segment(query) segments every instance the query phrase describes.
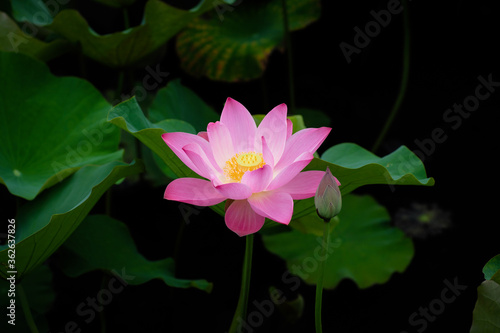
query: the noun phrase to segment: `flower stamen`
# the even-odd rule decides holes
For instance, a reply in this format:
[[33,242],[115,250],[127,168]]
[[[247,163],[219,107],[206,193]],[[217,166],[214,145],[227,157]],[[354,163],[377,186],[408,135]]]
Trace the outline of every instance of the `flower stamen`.
[[228,182],[240,182],[245,172],[254,170],[258,169],[262,167],[266,164],[264,161],[262,153],[257,153],[250,151],[251,152],[239,153],[235,154],[232,158],[227,161],[224,168],[224,173]]

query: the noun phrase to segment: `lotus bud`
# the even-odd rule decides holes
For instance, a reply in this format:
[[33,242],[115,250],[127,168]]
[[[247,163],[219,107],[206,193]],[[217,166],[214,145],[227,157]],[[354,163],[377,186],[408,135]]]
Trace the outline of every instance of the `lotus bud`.
[[340,212],[342,205],[342,198],[341,193],[339,188],[340,182],[333,176],[328,167],[325,174],[321,180],[316,192],[314,200],[316,209],[318,216],[327,222],[334,217]]

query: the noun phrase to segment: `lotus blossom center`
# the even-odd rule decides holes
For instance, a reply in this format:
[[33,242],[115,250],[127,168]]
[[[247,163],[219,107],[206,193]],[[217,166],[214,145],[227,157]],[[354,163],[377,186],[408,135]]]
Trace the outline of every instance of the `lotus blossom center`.
[[240,182],[245,172],[255,170],[260,168],[264,166],[265,164],[262,153],[248,152],[243,153],[239,153],[235,154],[232,158],[227,161],[224,168],[224,173],[226,177],[229,182]]

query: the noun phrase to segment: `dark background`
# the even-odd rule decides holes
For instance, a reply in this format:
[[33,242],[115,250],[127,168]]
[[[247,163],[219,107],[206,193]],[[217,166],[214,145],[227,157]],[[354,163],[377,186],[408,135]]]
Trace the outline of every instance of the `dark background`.
[[[413,202],[435,204],[451,216],[451,226],[438,235],[415,240],[415,256],[407,270],[401,274],[394,274],[386,284],[360,290],[352,281],[344,281],[334,290],[324,290],[324,332],[415,332],[423,326],[410,326],[409,316],[439,298],[447,280],[467,287],[442,313],[421,332],[469,332],[477,294],[476,289],[484,279],[481,270],[487,261],[500,252],[497,229],[496,202],[496,123],[500,91],[495,92],[455,130],[443,118],[445,111],[474,93],[480,75],[500,82],[497,13],[492,1],[438,1],[413,0],[408,4],[411,39],[409,84],[403,104],[384,142],[376,153],[381,156],[387,154],[401,145],[420,150],[416,140],[429,142],[435,129],[442,128],[447,140],[435,144],[431,152],[422,156],[429,176],[436,179],[435,187],[408,187],[368,186],[355,192],[371,194],[395,216],[400,207],[409,208]],[[224,332],[228,329],[239,294],[244,242],[224,226],[223,219],[208,208],[190,216],[189,225],[184,223],[177,203],[162,199],[164,189],[148,183],[126,183],[113,189],[113,216],[128,225],[140,251],[151,261],[174,255],[179,229],[183,228],[177,265],[178,277],[204,278],[215,283],[213,292],[169,288],[157,280],[139,286],[129,286],[104,309],[109,332]],[[308,27],[292,34],[293,64],[296,106],[321,110],[330,116],[332,132],[318,152],[340,142],[354,142],[370,150],[381,130],[399,91],[402,70],[403,14],[392,15],[391,22],[347,63],[339,46],[342,41],[354,45],[355,26],[363,30],[366,23],[374,20],[369,11],[386,9],[389,1],[322,1],[322,18]],[[226,98],[231,97],[241,102],[253,113],[265,113],[278,104],[289,101],[287,57],[279,51],[272,53],[264,78],[250,82],[227,84],[191,77],[181,70],[171,41],[159,57],[160,68],[171,73],[169,79],[178,78],[219,112]],[[302,283],[294,293],[281,279],[286,267],[283,261],[266,251],[258,234],[255,241],[250,302],[268,299],[268,287],[273,285],[287,292],[286,297],[291,299],[299,293],[306,299],[304,316],[295,325],[287,324],[276,309],[254,332],[313,332],[315,287]],[[61,331],[64,323],[70,320],[82,320],[73,311],[80,302],[100,289],[101,273],[95,272],[76,279],[67,278],[57,271],[57,253],[51,261],[55,269],[55,287],[58,297],[49,318],[53,333]],[[116,73],[86,59],[89,80],[102,90],[112,89]],[[62,75],[77,75],[75,59],[68,55],[49,63],[54,73]],[[113,29],[111,21],[95,19],[91,24],[101,34]],[[83,332],[99,332],[99,320],[86,325],[82,323]],[[95,4],[82,9],[95,17]],[[2,197],[8,205],[12,200],[2,188]],[[100,214],[103,208],[101,202],[93,211]],[[109,14],[103,6],[102,17]],[[137,71],[138,79],[145,74]],[[250,305],[249,313],[257,309]]]

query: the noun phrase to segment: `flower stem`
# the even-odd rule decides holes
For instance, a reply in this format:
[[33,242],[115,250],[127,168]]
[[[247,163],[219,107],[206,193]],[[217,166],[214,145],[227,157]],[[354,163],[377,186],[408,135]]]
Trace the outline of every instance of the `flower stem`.
[[322,333],[322,321],[321,317],[322,313],[322,299],[323,287],[324,273],[324,269],[326,258],[326,252],[328,248],[330,229],[329,231],[330,224],[325,219],[323,235],[323,240],[321,252],[321,257],[319,258],[324,258],[324,260],[321,260],[319,264],[319,272],[318,279],[316,287],[315,314],[315,321],[316,333]]
[[247,313],[248,299],[250,283],[253,246],[253,241],[254,235],[250,234],[246,236],[246,244],[244,260],[242,274],[242,280],[239,299],[235,313],[229,330],[229,333],[237,332],[240,324],[242,322],[246,319]]
[[26,294],[22,285],[18,283],[17,288],[18,293],[20,300],[21,306],[27,323],[31,333],[39,333],[39,331],[36,325],[32,316],[28,300]]
[[403,65],[400,89],[399,93],[393,105],[390,113],[387,119],[381,132],[375,142],[371,150],[374,154],[375,153],[384,139],[396,116],[399,110],[403,100],[406,93],[408,82],[410,64],[410,46],[409,11],[409,6],[407,0],[403,0],[404,11],[403,12],[404,37],[403,52]]
[[126,30],[130,28],[130,22],[128,9],[127,7],[123,7],[122,11],[123,19],[124,29]]
[[118,74],[116,91],[115,92],[115,96],[116,104],[122,102],[121,97],[122,99],[121,95],[124,87],[125,74],[124,70],[119,70]]

